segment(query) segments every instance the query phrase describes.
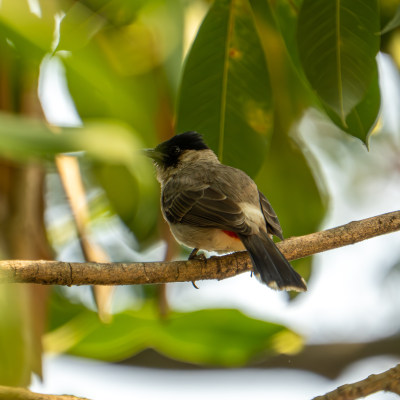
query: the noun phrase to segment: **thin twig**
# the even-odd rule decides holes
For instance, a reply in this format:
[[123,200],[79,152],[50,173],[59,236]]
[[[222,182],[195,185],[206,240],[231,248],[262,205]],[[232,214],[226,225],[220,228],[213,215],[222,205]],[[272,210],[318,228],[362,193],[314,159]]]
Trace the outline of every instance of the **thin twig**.
[[400,363],[397,366],[382,373],[374,375],[370,375],[368,378],[351,384],[346,384],[322,396],[315,397],[313,400],[353,400],[368,396],[379,391],[388,391],[400,395]]
[[[106,263],[110,261],[104,249],[91,240],[88,233],[89,231],[90,214],[78,160],[75,156],[58,155],[55,159],[61,182],[70,206],[77,231],[77,234],[85,261]],[[112,318],[111,309],[111,304],[114,288],[113,286],[96,285],[91,287],[100,320],[105,323],[110,323]]]
[[[149,284],[173,282],[195,281],[209,279],[224,279],[251,270],[252,266],[247,252],[240,252],[218,257],[214,257],[204,260],[194,260],[169,262],[107,263],[72,263],[57,261],[36,261],[16,260],[0,261],[0,282],[13,283],[11,282],[66,285],[110,285]],[[339,227],[299,237],[294,237],[278,243],[279,248],[289,261],[321,252],[359,242],[377,236],[400,230],[400,210],[359,221],[355,221]]]

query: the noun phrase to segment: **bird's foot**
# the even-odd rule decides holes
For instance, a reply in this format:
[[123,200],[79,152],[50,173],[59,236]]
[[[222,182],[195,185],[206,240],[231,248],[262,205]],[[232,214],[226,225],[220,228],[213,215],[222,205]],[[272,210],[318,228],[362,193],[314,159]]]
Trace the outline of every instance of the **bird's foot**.
[[206,260],[206,256],[202,253],[201,254],[197,254],[199,250],[198,248],[194,248],[190,255],[188,259],[191,260],[200,260],[204,261]]
[[[199,250],[198,248],[194,248],[190,255],[188,259],[190,260],[194,260],[194,259],[198,260],[202,260],[203,261],[207,259],[203,253],[199,254],[197,254]],[[192,284],[194,288],[199,289],[199,287],[197,286],[195,281],[192,281]]]

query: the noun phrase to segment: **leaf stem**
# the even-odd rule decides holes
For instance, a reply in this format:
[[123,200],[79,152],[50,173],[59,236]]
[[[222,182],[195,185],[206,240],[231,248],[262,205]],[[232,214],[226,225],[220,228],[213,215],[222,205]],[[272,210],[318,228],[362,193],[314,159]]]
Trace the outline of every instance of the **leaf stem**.
[[341,0],[336,0],[336,51],[338,82],[338,91],[340,108],[340,112],[342,123],[346,125],[344,112],[343,95],[343,88],[341,64],[342,60],[341,59],[341,43],[340,20],[340,14]]
[[227,37],[224,57],[223,74],[222,80],[221,101],[220,117],[219,136],[218,157],[221,163],[223,160],[223,153],[224,145],[225,127],[226,107],[227,99],[226,101],[227,93],[228,80],[229,64],[229,58],[230,46],[234,23],[234,13],[233,9],[235,0],[230,0],[229,5],[229,14],[227,30]]

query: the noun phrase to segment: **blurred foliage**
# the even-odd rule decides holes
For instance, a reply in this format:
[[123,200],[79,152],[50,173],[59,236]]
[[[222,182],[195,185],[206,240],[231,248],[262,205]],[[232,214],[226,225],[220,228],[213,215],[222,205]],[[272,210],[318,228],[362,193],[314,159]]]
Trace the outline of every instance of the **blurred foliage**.
[[[394,1],[274,0],[215,0],[212,4],[198,0],[110,0],[69,0],[31,2],[2,0],[0,6],[0,155],[7,160],[24,163],[40,160],[49,165],[57,153],[84,151],[88,173],[107,200],[102,206],[101,218],[107,213],[121,219],[134,235],[138,250],[144,250],[158,242],[159,198],[150,162],[140,156],[140,148],[152,146],[178,132],[197,129],[224,162],[241,168],[255,178],[277,212],[286,236],[305,234],[317,230],[326,210],[326,193],[319,170],[307,151],[307,144],[297,136],[296,127],[305,111],[313,107],[326,114],[337,127],[368,144],[369,135],[376,125],[380,108],[379,76],[375,59],[380,45],[400,64],[398,4]],[[51,302],[52,311],[46,343],[49,349],[110,360],[123,359],[149,346],[176,359],[211,365],[240,365],[269,353],[300,349],[302,343],[297,336],[282,326],[252,319],[234,310],[203,310],[192,313],[171,313],[166,321],[160,321],[147,301],[141,310],[118,313],[111,325],[101,326],[93,312],[56,295]],[[68,90],[63,96],[70,96],[82,122],[78,127],[51,126],[39,118],[41,112],[31,113],[33,106],[24,90],[28,83],[36,89],[44,56],[62,61]],[[15,295],[4,290],[0,302],[1,327],[0,348],[7,348],[8,341],[14,341],[21,353],[0,362],[0,383],[25,384],[29,373],[24,358],[24,308],[11,313],[5,305]],[[209,8],[200,26],[192,26],[188,16],[197,3]],[[309,276],[311,263],[310,259],[299,262],[300,273]],[[185,60],[184,43],[192,43]],[[115,252],[114,262],[127,257]],[[197,37],[189,37],[189,30],[197,31]],[[47,196],[57,195],[51,187]],[[379,32],[384,32],[381,44]]]
[[280,325],[254,319],[246,316],[237,310],[227,309],[200,310],[195,312],[185,313],[172,312],[166,320],[160,318],[154,305],[148,301],[139,311],[130,310],[115,314],[111,324],[102,324],[95,313],[78,304],[71,304],[63,297],[54,292],[51,313],[52,328],[44,339],[45,349],[51,352],[59,352],[68,351],[75,355],[102,359],[108,361],[119,361],[129,357],[147,348],[152,348],[163,354],[178,360],[192,363],[219,366],[239,366],[272,354],[294,354],[302,348],[302,339],[290,330]]
[[29,384],[31,376],[32,368],[34,371],[35,360],[33,346],[27,333],[30,328],[30,320],[27,293],[24,287],[6,284],[1,286],[0,297],[0,314],[2,323],[0,325],[0,380],[2,385],[15,386],[25,386]]
[[85,151],[90,157],[100,161],[125,165],[134,173],[136,171],[142,179],[149,178],[149,169],[142,163],[140,151],[142,147],[140,140],[125,126],[105,120],[91,121],[81,128],[68,128],[52,127],[37,119],[16,116],[0,112],[0,122],[1,126],[0,137],[1,142],[0,153],[3,157],[16,159],[24,161],[40,158],[47,160],[53,159],[56,154],[63,152],[70,152]]
[[[398,5],[396,11],[394,15],[390,14],[392,13],[389,14],[391,18],[386,24],[381,31],[381,34],[384,34],[390,31],[395,29],[400,26],[400,5]],[[395,2],[393,2],[393,5],[395,5]]]

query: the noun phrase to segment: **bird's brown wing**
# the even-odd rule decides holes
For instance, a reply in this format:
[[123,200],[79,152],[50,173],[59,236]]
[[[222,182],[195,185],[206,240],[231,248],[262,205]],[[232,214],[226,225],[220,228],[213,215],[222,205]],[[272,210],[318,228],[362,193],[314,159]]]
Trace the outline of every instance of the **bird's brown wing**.
[[271,205],[265,196],[259,191],[260,203],[265,220],[267,225],[267,229],[268,233],[272,234],[278,237],[282,240],[284,239],[283,236],[282,229],[279,222],[278,218]]
[[242,235],[251,234],[251,227],[246,224],[244,214],[240,207],[217,188],[213,187],[209,184],[199,184],[197,188],[183,188],[179,181],[171,181],[163,188],[162,199],[165,216],[170,223],[179,223],[193,225],[206,228],[215,228],[232,231]]

